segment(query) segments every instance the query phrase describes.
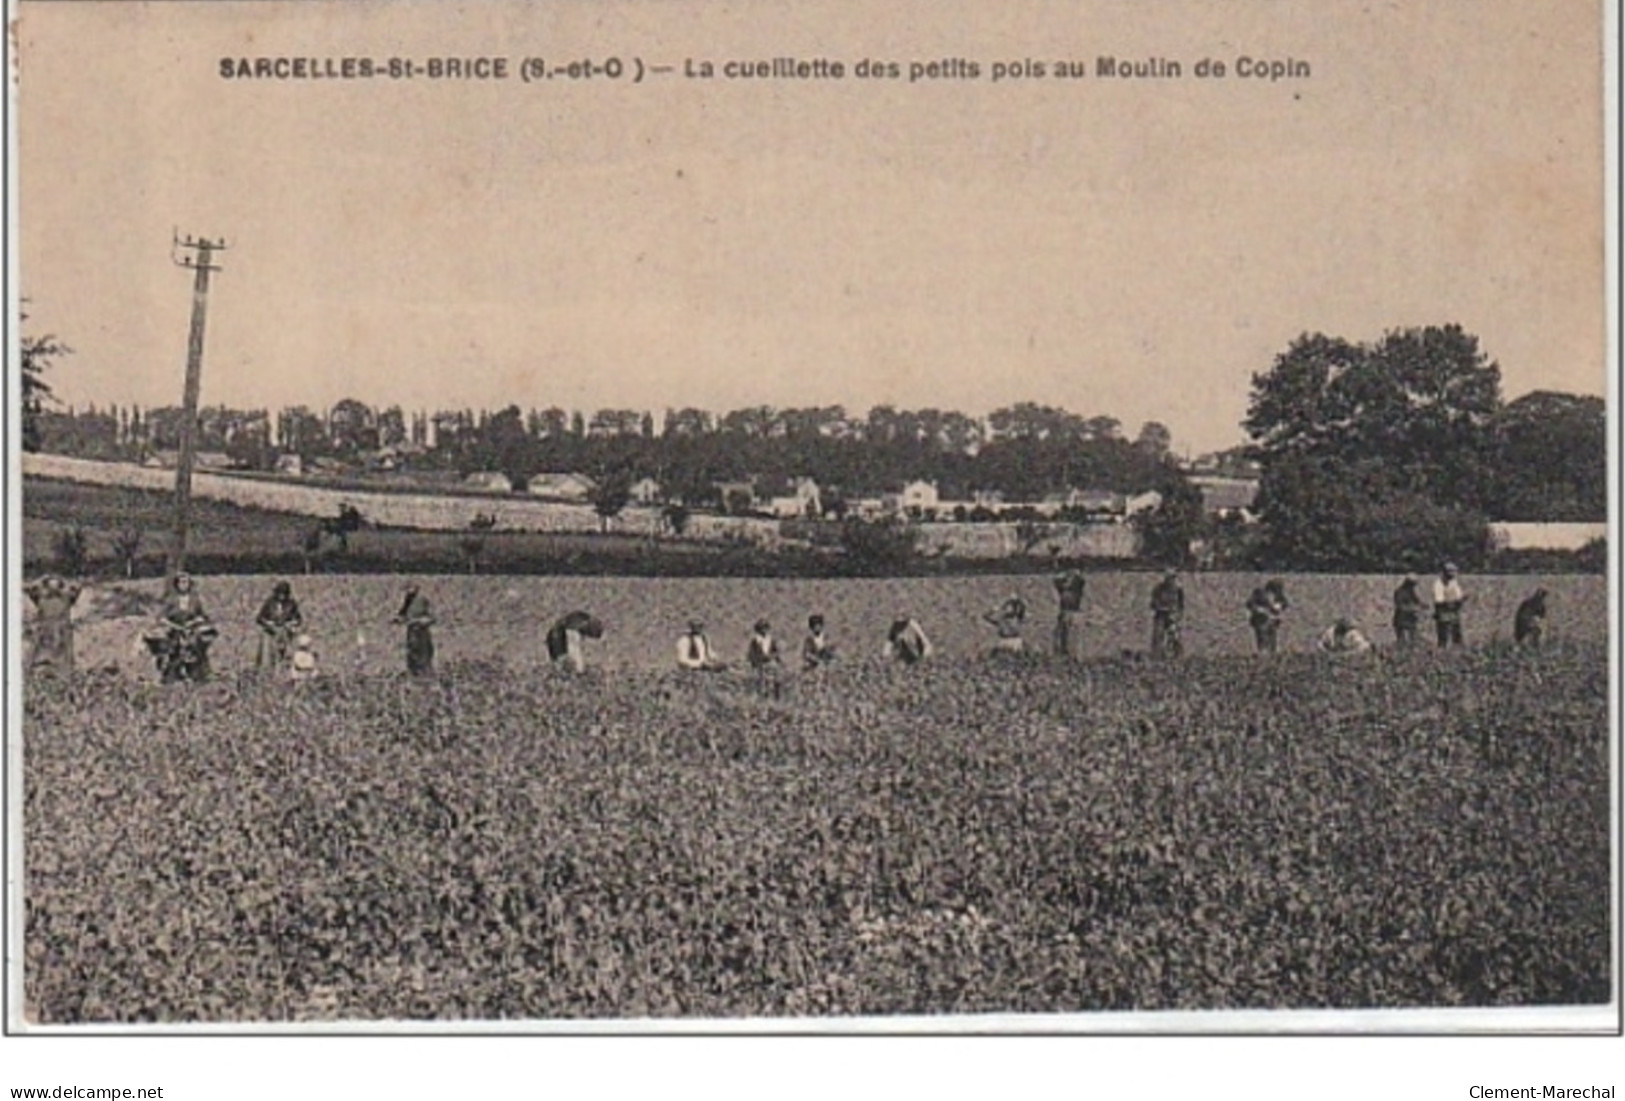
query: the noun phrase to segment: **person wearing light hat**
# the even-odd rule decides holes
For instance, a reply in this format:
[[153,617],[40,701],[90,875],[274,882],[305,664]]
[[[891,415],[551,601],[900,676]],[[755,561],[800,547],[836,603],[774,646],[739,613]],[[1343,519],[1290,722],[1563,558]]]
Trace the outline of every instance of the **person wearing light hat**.
[[1436,629],[1437,644],[1440,648],[1463,645],[1462,622],[1462,609],[1468,598],[1457,578],[1457,567],[1452,563],[1447,562],[1443,566],[1440,577],[1433,583],[1433,612]]

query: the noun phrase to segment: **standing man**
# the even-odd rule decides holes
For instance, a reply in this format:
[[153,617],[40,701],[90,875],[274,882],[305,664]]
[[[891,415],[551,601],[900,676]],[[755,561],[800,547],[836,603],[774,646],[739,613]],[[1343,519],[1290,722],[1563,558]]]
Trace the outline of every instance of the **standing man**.
[[1082,603],[1085,591],[1085,579],[1081,571],[1074,568],[1057,574],[1053,581],[1058,601],[1058,611],[1054,634],[1054,648],[1057,655],[1075,658],[1081,645],[1080,631],[1082,614]]
[[1152,592],[1151,605],[1153,616],[1151,651],[1153,657],[1178,657],[1183,653],[1181,631],[1184,608],[1184,594],[1178,578],[1178,571],[1170,568]]
[[80,586],[54,574],[47,574],[24,588],[38,613],[33,626],[33,644],[29,664],[30,670],[51,669],[62,672],[71,672],[75,669],[74,635],[71,615],[73,606],[82,591]]
[[1278,646],[1278,634],[1284,612],[1290,605],[1284,590],[1284,582],[1277,578],[1253,590],[1245,607],[1249,614],[1249,622],[1255,638],[1255,648],[1258,653],[1276,653]]
[[1392,622],[1397,644],[1404,648],[1413,647],[1417,640],[1420,616],[1425,604],[1418,590],[1418,579],[1412,575],[1407,575],[1393,594],[1393,615]]
[[428,601],[416,583],[410,583],[406,589],[402,605],[394,618],[395,624],[404,624],[406,628],[406,659],[408,674],[415,676],[426,676],[433,672],[434,648],[431,629],[435,621]]
[[1438,647],[1463,646],[1463,639],[1461,620],[1463,605],[1469,600],[1457,578],[1457,569],[1455,564],[1446,562],[1443,567],[1441,575],[1433,584],[1433,609]]

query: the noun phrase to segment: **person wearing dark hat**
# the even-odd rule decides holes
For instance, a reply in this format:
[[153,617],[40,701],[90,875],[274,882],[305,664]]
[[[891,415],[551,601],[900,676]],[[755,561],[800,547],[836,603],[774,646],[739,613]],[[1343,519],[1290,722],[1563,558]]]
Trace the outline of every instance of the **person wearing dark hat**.
[[54,574],[46,574],[24,588],[36,611],[32,634],[33,645],[29,657],[29,670],[51,669],[70,673],[75,667],[74,634],[72,619],[72,609],[81,592],[79,585]]
[[1418,579],[1413,575],[1407,575],[1393,594],[1393,609],[1392,624],[1397,644],[1402,647],[1413,647],[1417,640],[1420,618],[1425,604],[1418,590]]
[[1530,596],[1520,603],[1515,613],[1514,626],[1514,640],[1516,644],[1538,650],[1541,644],[1547,612],[1546,602],[1548,594],[1544,588],[1538,588]]
[[279,670],[286,666],[292,649],[292,642],[303,626],[301,610],[293,596],[290,582],[279,579],[260,609],[255,622],[262,633],[256,663],[259,668],[271,667]]
[[808,634],[802,645],[802,659],[803,669],[808,671],[819,668],[834,661],[836,654],[835,646],[828,638],[825,632],[825,620],[822,615],[814,614],[808,618]]
[[1441,576],[1433,583],[1433,609],[1438,647],[1458,646],[1463,646],[1462,621],[1462,609],[1468,599],[1458,579],[1456,565],[1448,562],[1442,567]]
[[704,622],[698,618],[689,620],[687,632],[677,641],[677,657],[679,668],[690,671],[717,671],[724,667],[716,658],[706,635]]
[[577,610],[567,613],[555,622],[547,633],[545,641],[550,660],[554,665],[564,667],[578,673],[585,670],[584,638],[602,638],[603,625],[597,618],[584,611]]
[[402,603],[392,622],[404,625],[406,629],[405,649],[408,674],[415,676],[424,676],[432,673],[435,652],[431,629],[435,621],[429,602],[423,595],[418,584],[410,582],[405,591]]
[[1185,601],[1177,570],[1169,569],[1152,592],[1150,604],[1153,615],[1151,654],[1155,657],[1179,657],[1182,653],[1182,624]]

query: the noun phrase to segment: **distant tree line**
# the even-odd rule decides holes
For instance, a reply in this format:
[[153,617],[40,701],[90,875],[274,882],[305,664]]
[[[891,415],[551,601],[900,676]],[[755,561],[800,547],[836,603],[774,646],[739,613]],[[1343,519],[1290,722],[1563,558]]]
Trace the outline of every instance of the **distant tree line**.
[[1308,333],[1295,340],[1267,372],[1255,375],[1245,424],[1262,471],[1258,507],[1263,523],[1255,553],[1260,565],[1335,570],[1434,569],[1447,557],[1467,566],[1483,562],[1488,553],[1488,521],[1602,521],[1607,519],[1606,416],[1602,399],[1540,390],[1505,404],[1500,395],[1500,369],[1458,325],[1394,330],[1371,344]]

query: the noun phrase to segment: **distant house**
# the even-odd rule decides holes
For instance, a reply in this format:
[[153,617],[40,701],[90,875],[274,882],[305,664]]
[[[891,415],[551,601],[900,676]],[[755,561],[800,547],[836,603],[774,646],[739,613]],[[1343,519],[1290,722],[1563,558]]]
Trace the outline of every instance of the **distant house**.
[[1151,490],[1127,496],[1124,501],[1124,512],[1126,516],[1134,516],[1155,511],[1162,504],[1163,496],[1159,491]]
[[532,496],[577,502],[586,501],[596,487],[595,481],[586,475],[560,472],[544,472],[532,476],[527,483],[527,492]]
[[[227,453],[214,451],[199,451],[194,453],[194,468],[204,470],[225,470],[235,468],[236,464]],[[179,452],[174,450],[153,451],[144,461],[142,465],[151,468],[174,469],[179,466]]]
[[476,471],[468,475],[464,480],[464,487],[490,493],[511,493],[513,489],[512,481],[507,475],[499,471]]
[[1607,539],[1607,524],[1603,522],[1492,522],[1489,526],[1492,546],[1499,550],[1578,550],[1593,541]]
[[629,499],[632,503],[645,506],[659,504],[664,498],[662,488],[659,482],[650,477],[642,477],[631,484],[629,491]]
[[788,492],[770,497],[768,501],[768,511],[778,518],[795,518],[822,515],[823,511],[819,487],[813,479],[806,477],[798,477],[791,480],[787,487]]
[[1207,515],[1222,518],[1238,518],[1251,522],[1259,484],[1256,480],[1203,475],[1190,478],[1190,482],[1201,493],[1204,511]]
[[301,456],[296,453],[286,453],[278,456],[275,462],[274,469],[276,473],[293,476],[301,476],[303,472],[303,462]]
[[887,510],[894,513],[909,513],[937,509],[941,503],[937,483],[923,480],[913,480],[906,483],[898,491],[887,493],[883,499]]

